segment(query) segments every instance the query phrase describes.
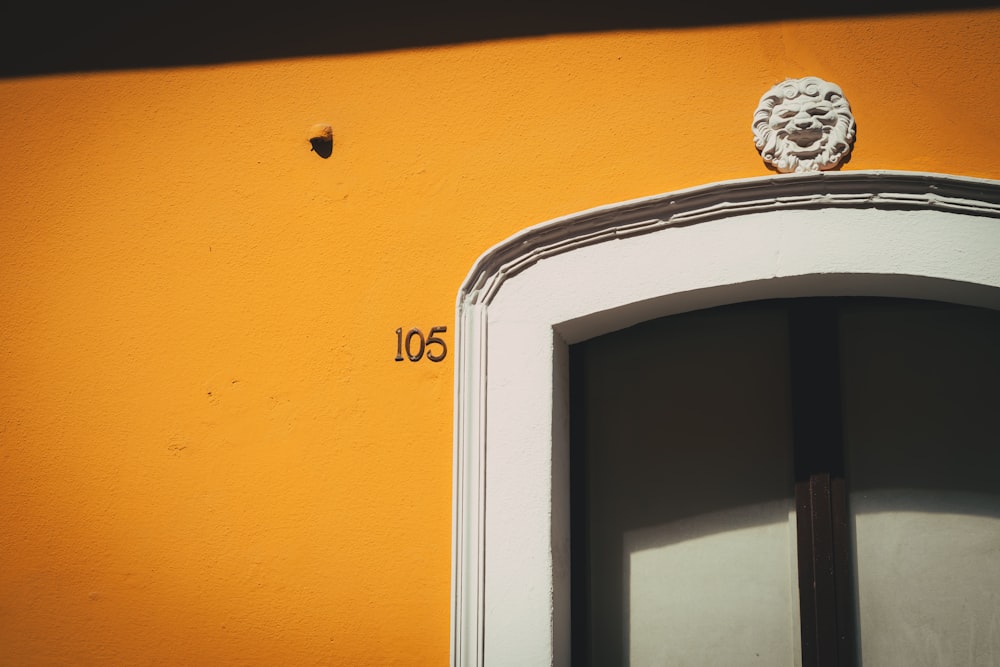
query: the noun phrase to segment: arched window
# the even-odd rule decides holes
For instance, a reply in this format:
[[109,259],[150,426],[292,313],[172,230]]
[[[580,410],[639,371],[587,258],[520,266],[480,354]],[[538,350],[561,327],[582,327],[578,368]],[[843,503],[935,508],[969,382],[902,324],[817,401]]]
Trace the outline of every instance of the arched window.
[[886,665],[949,664],[988,665],[997,662],[996,598],[1000,589],[1000,446],[1000,311],[928,301],[863,297],[822,297],[743,302],[656,319],[571,346],[571,508],[573,665],[781,664],[824,665]]
[[570,504],[570,346],[656,318],[740,302],[811,297],[885,297],[931,300],[1000,310],[1000,183],[975,179],[895,172],[839,172],[763,178],[718,184],[597,209],[534,227],[493,248],[479,260],[459,295],[457,332],[453,633],[453,662],[457,665],[495,664],[568,665],[571,658],[573,602],[571,543],[571,516],[581,512]]

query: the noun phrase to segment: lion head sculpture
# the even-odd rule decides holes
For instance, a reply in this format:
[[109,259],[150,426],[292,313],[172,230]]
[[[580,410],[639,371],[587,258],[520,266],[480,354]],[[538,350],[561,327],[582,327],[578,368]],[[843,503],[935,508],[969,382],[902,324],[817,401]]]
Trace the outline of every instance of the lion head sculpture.
[[806,172],[835,169],[850,155],[855,138],[856,125],[848,102],[839,86],[815,77],[797,79],[788,79],[772,88],[762,97],[754,115],[753,128],[756,147],[764,160],[770,167],[781,173]]

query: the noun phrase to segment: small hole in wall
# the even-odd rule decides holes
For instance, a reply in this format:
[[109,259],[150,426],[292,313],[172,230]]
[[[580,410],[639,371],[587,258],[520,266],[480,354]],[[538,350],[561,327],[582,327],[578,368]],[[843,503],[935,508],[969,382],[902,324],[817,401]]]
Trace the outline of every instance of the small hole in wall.
[[333,136],[332,127],[327,124],[317,124],[310,127],[309,137],[309,141],[312,147],[311,150],[324,159],[329,158],[332,153],[333,145]]

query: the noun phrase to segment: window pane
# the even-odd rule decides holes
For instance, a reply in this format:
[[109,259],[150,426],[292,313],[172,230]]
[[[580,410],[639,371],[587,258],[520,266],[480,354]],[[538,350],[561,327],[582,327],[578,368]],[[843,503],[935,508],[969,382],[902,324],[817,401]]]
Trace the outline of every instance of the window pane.
[[[580,430],[574,434],[574,456],[585,455],[584,495],[588,520],[586,564],[589,607],[585,632],[590,665],[646,664],[797,664],[798,641],[792,458],[788,384],[787,318],[781,305],[761,303],[701,311],[650,322],[581,344],[574,380],[580,388],[572,409],[583,410]],[[574,553],[574,568],[582,561]]]
[[882,666],[953,665],[1000,665],[1000,488],[996,482],[1000,467],[1000,312],[924,302],[868,301],[843,306],[841,332],[845,435],[847,445],[851,509],[854,514],[861,656],[864,664]]

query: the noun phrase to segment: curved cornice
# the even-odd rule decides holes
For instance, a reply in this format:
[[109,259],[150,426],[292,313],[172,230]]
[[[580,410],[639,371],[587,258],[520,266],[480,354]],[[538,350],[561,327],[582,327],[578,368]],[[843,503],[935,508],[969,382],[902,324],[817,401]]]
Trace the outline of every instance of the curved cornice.
[[779,175],[725,181],[600,207],[562,217],[528,228],[493,247],[479,258],[460,290],[459,303],[488,305],[504,281],[543,259],[576,248],[618,238],[649,233],[668,227],[680,227],[717,219],[766,211],[829,208],[933,209],[1000,218],[1000,181],[920,172],[872,170]]

